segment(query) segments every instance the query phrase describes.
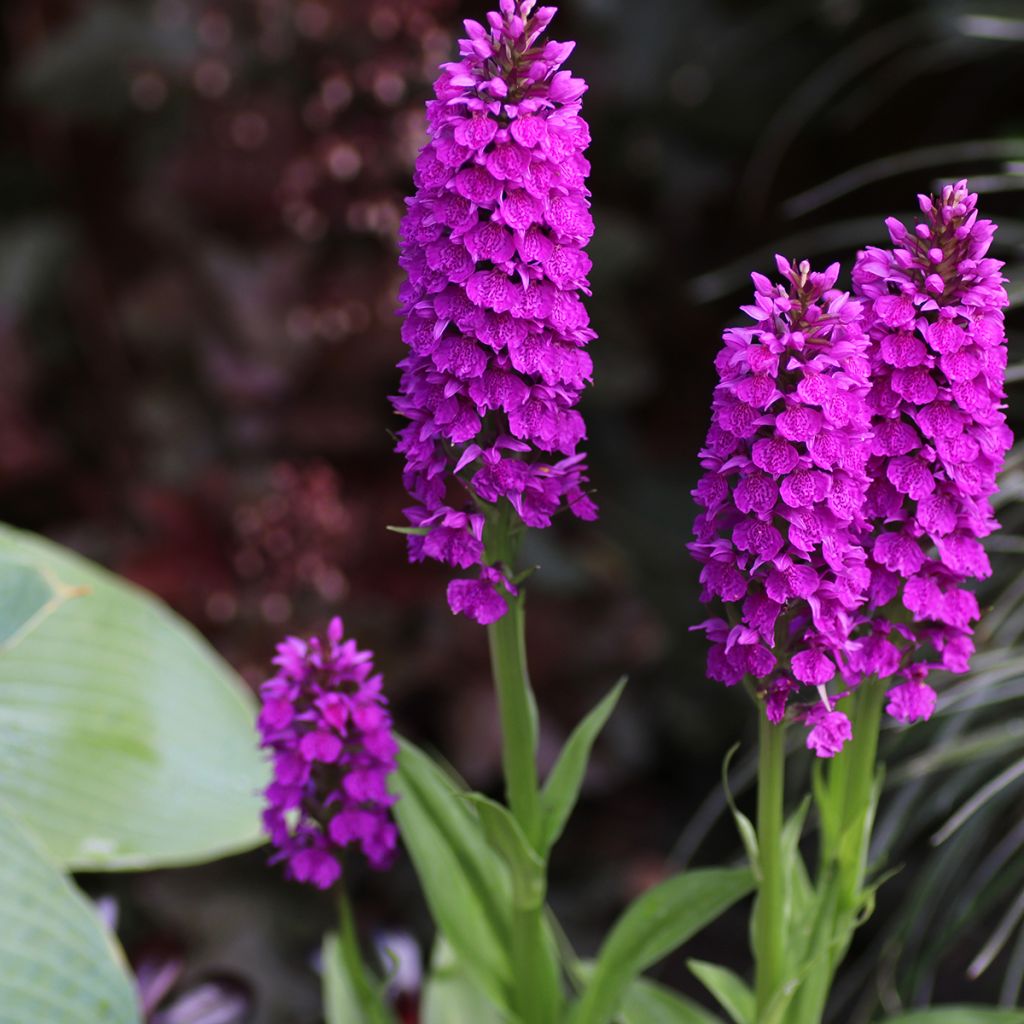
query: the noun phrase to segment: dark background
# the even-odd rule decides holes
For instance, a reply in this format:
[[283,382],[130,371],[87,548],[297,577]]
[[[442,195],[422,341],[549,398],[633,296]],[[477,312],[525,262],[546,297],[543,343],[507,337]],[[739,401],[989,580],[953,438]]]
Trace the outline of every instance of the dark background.
[[[400,460],[390,452],[398,339],[394,239],[435,65],[451,56],[461,16],[483,17],[482,4],[436,0],[3,0],[0,20],[0,517],[66,543],[154,590],[201,628],[250,682],[260,681],[278,637],[322,628],[335,611],[379,659],[401,730],[439,748],[476,787],[496,787],[498,742],[483,630],[448,614],[442,569],[407,564],[402,539],[383,528],[401,520]],[[748,781],[754,714],[741,696],[704,680],[695,570],[684,550],[693,514],[690,500],[722,326],[737,321],[752,270],[771,271],[771,253],[849,265],[857,246],[882,240],[882,217],[910,214],[916,192],[968,175],[1001,228],[997,248],[1015,287],[1024,257],[1024,142],[1022,138],[1024,4],[810,0],[567,0],[552,34],[579,41],[570,66],[592,84],[583,109],[593,129],[595,383],[584,404],[601,521],[534,532],[529,557],[543,568],[530,583],[529,652],[542,712],[542,756],[548,764],[568,730],[623,672],[632,682],[597,751],[583,803],[554,859],[552,899],[575,941],[588,953],[628,897],[677,866],[737,856],[737,841],[720,813],[719,772],[725,750],[742,739],[735,787]],[[138,960],[163,947],[186,959],[189,979],[234,972],[261,1021],[315,1021],[318,995],[310,958],[331,908],[284,882],[255,855],[203,869],[92,881],[92,890],[117,896],[125,941]],[[971,984],[963,971],[1013,892],[1004,889],[914,943],[914,898],[926,873],[927,835],[956,802],[954,793],[934,813],[890,822],[888,858],[907,865],[887,887],[838,994],[836,1020],[901,1001],[1016,998],[996,969]],[[365,925],[429,934],[407,863],[387,877],[354,879]],[[747,961],[744,911],[722,920],[685,951],[742,969]],[[1020,826],[1020,792],[978,832],[979,850]],[[943,734],[926,730],[885,743],[896,768]],[[1020,572],[1018,548],[1007,542],[994,587]],[[659,976],[697,993],[677,955]],[[795,756],[793,796],[804,786],[808,754]],[[1020,316],[1010,316],[1013,365]],[[998,714],[1022,717],[1021,698]]]

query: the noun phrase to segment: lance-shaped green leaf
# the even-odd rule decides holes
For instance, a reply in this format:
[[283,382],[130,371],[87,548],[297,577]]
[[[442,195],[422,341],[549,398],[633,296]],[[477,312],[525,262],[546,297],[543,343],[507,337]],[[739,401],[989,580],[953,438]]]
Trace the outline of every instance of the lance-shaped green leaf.
[[508,866],[512,881],[513,899],[516,906],[522,909],[538,908],[545,898],[545,863],[530,845],[517,821],[505,807],[481,794],[471,792],[466,798],[476,809],[489,844]]
[[760,860],[756,830],[748,817],[740,811],[733,795],[729,781],[729,770],[731,762],[739,748],[740,744],[736,743],[727,752],[723,760],[721,772],[723,789],[726,801],[743,844],[756,879],[760,880]]
[[607,695],[588,714],[575,728],[566,743],[542,790],[541,797],[542,831],[541,835],[542,851],[546,853],[560,837],[578,799],[590,753],[595,741],[614,709],[627,682],[624,676]]
[[629,986],[639,974],[674,950],[754,888],[753,873],[745,869],[701,869],[677,875],[647,890],[623,914],[601,948],[594,969],[570,1018],[571,1024],[607,1024],[619,1010]]
[[61,606],[0,656],[0,798],[61,863],[81,869],[141,868],[192,863],[252,847],[262,841],[258,793],[267,779],[254,728],[255,702],[243,683],[192,628],[155,598],[67,550],[33,535],[0,525],[0,558],[14,559],[60,581],[63,586],[88,591]]
[[722,1024],[721,1019],[698,1004],[654,982],[641,978],[633,982],[626,994],[620,1016],[623,1024]]
[[0,1015],[3,1024],[40,1024],[47,1021],[63,1024],[138,1024],[140,1017],[134,987],[127,973],[124,958],[87,899],[59,870],[40,845],[5,809],[0,808]]
[[361,1005],[357,992],[357,986],[347,969],[342,956],[340,939],[336,931],[325,935],[322,945],[322,988],[324,1008],[324,1015],[328,1024],[371,1024]]
[[507,870],[487,842],[479,817],[463,791],[434,761],[408,741],[402,739],[394,788],[399,798],[394,810],[407,848],[435,922],[462,965],[493,1002],[507,1012],[512,1004],[513,979],[508,953],[510,926],[511,889]]
[[977,1005],[957,1004],[909,1011],[893,1017],[885,1018],[883,1024],[1024,1024],[1024,1009],[1003,1009]]
[[692,972],[716,999],[735,1024],[755,1024],[755,997],[749,986],[730,969],[704,961],[692,959],[687,961],[687,965]]
[[505,1024],[507,1017],[497,1009],[459,963],[451,946],[440,937],[435,944],[429,973],[424,986],[421,1011],[423,1024]]

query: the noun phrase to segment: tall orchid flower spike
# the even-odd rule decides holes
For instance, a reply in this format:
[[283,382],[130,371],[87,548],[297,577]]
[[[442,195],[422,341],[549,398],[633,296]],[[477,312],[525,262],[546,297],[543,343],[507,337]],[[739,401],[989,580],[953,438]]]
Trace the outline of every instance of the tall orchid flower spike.
[[793,696],[811,699],[792,713],[809,724],[808,745],[821,756],[833,756],[850,736],[850,723],[834,703],[843,693],[828,690],[845,666],[851,631],[871,580],[863,540],[867,445],[869,439],[867,338],[862,321],[863,305],[836,288],[838,263],[819,273],[777,257],[782,286],[754,273],[755,303],[743,308],[755,325],[727,330],[716,364],[720,379],[713,398],[712,423],[700,458],[705,471],[693,495],[704,510],[697,518],[691,551],[701,563],[702,601],[716,603],[723,613],[701,624],[711,642],[708,676],[730,686],[749,678],[771,723],[780,723]]
[[[986,256],[996,230],[993,222],[978,218],[976,197],[962,181],[945,187],[938,197],[918,196],[922,217],[911,229],[892,217],[887,222],[893,248],[869,248],[858,255],[853,274],[854,290],[868,307],[872,388],[869,398],[874,439],[868,469],[872,482],[865,511],[869,522],[860,542],[868,552],[871,583],[851,666],[861,675],[897,680],[888,693],[888,714],[905,723],[930,717],[937,698],[926,680],[932,668],[964,673],[973,650],[972,623],[979,618],[978,601],[964,583],[991,575],[991,567],[980,540],[998,528],[989,499],[997,490],[996,477],[1013,440],[1002,408],[1007,351],[1003,310],[1008,304],[1001,263]],[[893,624],[897,618],[912,618],[912,624]]]
[[264,826],[277,850],[273,859],[284,862],[291,878],[326,890],[340,878],[342,850],[358,844],[373,869],[388,868],[396,850],[397,831],[388,811],[396,799],[388,793],[387,780],[396,767],[397,746],[379,675],[374,674],[371,652],[359,650],[354,640],[344,640],[342,620],[336,617],[330,624],[325,639],[288,637],[278,647],[274,662],[278,673],[261,685],[262,706],[258,722],[263,746],[273,757],[273,778],[265,793]]
[[400,430],[397,449],[405,458],[404,482],[415,504],[407,510],[411,559],[433,558],[460,569],[478,568],[476,576],[450,583],[450,607],[485,624],[501,618],[513,588],[498,551],[489,551],[486,527],[507,506],[520,524],[545,528],[563,507],[585,520],[596,517],[596,507],[585,491],[584,422],[576,406],[593,370],[585,345],[594,337],[581,296],[590,294],[587,276],[592,263],[583,251],[593,232],[587,190],[589,130],[579,111],[585,83],[561,68],[574,45],[541,39],[556,9],[503,0],[484,25],[468,20],[458,62],[444,65],[427,110],[429,140],[416,160],[415,189],[401,228],[401,264],[409,276],[400,293],[403,338],[409,347],[394,408],[410,422]]

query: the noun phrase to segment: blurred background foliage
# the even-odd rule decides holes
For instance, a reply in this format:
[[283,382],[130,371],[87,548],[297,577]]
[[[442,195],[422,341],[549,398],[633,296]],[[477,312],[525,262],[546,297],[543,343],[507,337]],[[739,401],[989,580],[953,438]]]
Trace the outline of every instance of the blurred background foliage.
[[[251,682],[259,681],[278,635],[321,628],[334,610],[379,655],[403,730],[439,747],[477,787],[497,782],[497,738],[483,634],[446,611],[442,571],[407,565],[401,539],[385,531],[404,505],[387,396],[397,385],[395,234],[435,66],[451,54],[460,18],[484,11],[470,0],[6,0],[0,9],[0,518],[51,535],[154,590],[201,627]],[[722,754],[739,737],[749,751],[754,717],[741,696],[704,681],[695,571],[683,551],[720,334],[746,296],[749,270],[769,270],[771,253],[849,264],[857,245],[881,240],[884,215],[910,215],[915,193],[966,175],[1001,228],[996,244],[1017,298],[1024,294],[1024,8],[1013,0],[565,0],[554,35],[580,42],[572,66],[592,83],[584,109],[593,127],[595,385],[585,404],[601,518],[596,527],[565,524],[532,539],[530,650],[543,716],[542,756],[549,758],[568,729],[622,671],[633,681],[595,759],[584,804],[556,858],[553,901],[583,950],[590,947],[624,899],[680,864],[731,856],[737,847],[717,786]],[[876,1008],[930,1000],[1019,1001],[1024,968],[1024,520],[1024,458],[1017,453],[1004,477],[997,554],[974,673],[946,689],[934,722],[884,742],[891,771],[875,851],[884,863],[904,867],[884,888],[836,992],[835,1020],[862,1021]],[[182,1023],[220,991],[241,1020],[313,1022],[318,1010],[311,956],[328,908],[279,882],[256,855],[202,869],[91,882],[120,908],[123,932],[157,1003],[183,977],[200,985],[155,1019]],[[425,932],[411,877],[405,869],[360,885],[360,909],[379,928]],[[741,968],[747,959],[743,912],[722,919],[688,951]],[[1011,311],[1011,420],[1024,371],[1020,312]],[[677,956],[660,977],[697,995]],[[749,799],[750,760],[733,770],[741,800]],[[795,756],[794,793],[810,755]]]

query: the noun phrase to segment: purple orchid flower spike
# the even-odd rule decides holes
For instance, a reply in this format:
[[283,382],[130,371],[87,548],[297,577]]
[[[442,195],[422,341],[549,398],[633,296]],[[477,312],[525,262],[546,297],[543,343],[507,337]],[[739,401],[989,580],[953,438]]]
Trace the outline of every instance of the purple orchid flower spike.
[[[926,680],[932,668],[964,673],[973,652],[972,625],[980,616],[977,597],[963,586],[968,580],[988,578],[992,569],[980,540],[998,528],[989,497],[997,491],[996,476],[1013,441],[1003,409],[1007,349],[1003,310],[1008,304],[1001,263],[987,256],[996,228],[991,221],[978,218],[977,198],[963,181],[945,187],[938,197],[918,196],[923,218],[911,229],[892,217],[887,222],[893,249],[869,248],[859,254],[853,273],[854,290],[870,309],[873,446],[867,469],[872,480],[866,511],[872,525],[864,536],[872,579],[855,667],[860,674],[901,680],[889,690],[888,714],[903,722],[929,718],[937,698]],[[913,627],[894,629],[886,618],[893,605],[911,615]]]
[[859,539],[868,480],[865,470],[869,435],[867,337],[863,328],[861,304],[836,288],[838,264],[820,273],[777,257],[782,286],[754,273],[755,303],[744,308],[755,326],[727,330],[716,364],[720,379],[713,398],[712,423],[701,458],[705,472],[693,494],[704,510],[697,518],[691,551],[701,563],[702,601],[717,602],[725,614],[701,624],[711,642],[708,676],[727,685],[751,678],[772,722],[782,722],[789,700],[810,688],[811,709],[797,712],[811,726],[807,744],[821,756],[832,756],[849,736],[849,723],[826,689],[845,669],[850,632],[870,581],[863,544]]
[[476,578],[452,581],[448,595],[451,608],[486,624],[502,616],[512,583],[487,555],[481,523],[506,501],[524,525],[545,528],[563,507],[585,520],[596,517],[596,507],[585,491],[584,422],[576,406],[593,370],[585,345],[594,337],[581,296],[590,294],[587,277],[591,264],[584,251],[593,231],[587,191],[589,130],[579,111],[585,83],[560,68],[574,46],[541,39],[556,9],[506,0],[482,24],[468,20],[458,62],[444,65],[427,112],[429,140],[416,161],[415,188],[400,232],[401,264],[409,276],[400,293],[403,338],[409,347],[394,407],[409,423],[400,430],[397,449],[405,458],[404,482],[416,504],[405,513],[416,533],[409,538],[411,558],[431,557],[463,570],[480,566]]
[[331,887],[342,874],[341,853],[348,845],[359,845],[373,869],[388,868],[396,851],[397,831],[388,811],[396,799],[388,791],[387,778],[396,768],[397,746],[379,675],[374,674],[371,652],[360,650],[353,639],[345,640],[342,619],[332,619],[325,638],[299,639],[291,636],[279,644],[274,662],[278,673],[261,685],[262,707],[258,722],[262,745],[273,757],[273,778],[265,793],[264,825],[276,850],[272,860],[284,862],[290,878],[324,889]]

